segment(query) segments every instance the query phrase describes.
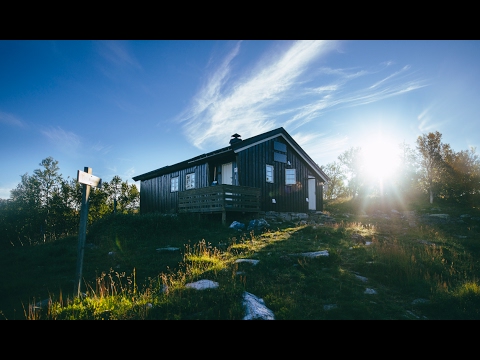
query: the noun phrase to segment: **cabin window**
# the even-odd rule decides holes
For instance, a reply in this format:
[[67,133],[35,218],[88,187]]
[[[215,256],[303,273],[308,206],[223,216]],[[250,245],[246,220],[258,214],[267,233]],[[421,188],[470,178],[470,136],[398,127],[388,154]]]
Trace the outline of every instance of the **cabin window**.
[[292,185],[296,184],[296,169],[286,169],[285,172],[285,181],[286,185]]
[[171,178],[171,192],[175,192],[178,191],[179,182],[179,178],[178,176],[176,177]]
[[186,175],[186,190],[195,188],[195,173],[191,173]]
[[283,163],[287,163],[287,145],[278,141],[273,141],[274,147],[274,161]]
[[266,165],[266,182],[273,183],[274,181],[274,175],[273,177],[274,171],[274,167],[271,165]]

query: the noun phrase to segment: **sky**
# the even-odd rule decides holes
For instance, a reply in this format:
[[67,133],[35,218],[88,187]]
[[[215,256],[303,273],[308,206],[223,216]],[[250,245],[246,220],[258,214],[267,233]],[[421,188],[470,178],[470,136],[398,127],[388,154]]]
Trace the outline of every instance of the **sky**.
[[32,174],[48,156],[57,161],[63,179],[76,179],[78,171],[90,166],[94,175],[108,182],[116,175],[130,184],[136,183],[132,177],[228,146],[232,134],[238,133],[245,139],[282,126],[320,167],[339,160],[338,156],[352,147],[369,148],[371,154],[391,154],[402,142],[414,148],[418,136],[437,131],[442,134],[442,141],[458,152],[473,147],[480,150],[480,40],[192,40],[0,40],[0,199],[8,199],[25,174]]

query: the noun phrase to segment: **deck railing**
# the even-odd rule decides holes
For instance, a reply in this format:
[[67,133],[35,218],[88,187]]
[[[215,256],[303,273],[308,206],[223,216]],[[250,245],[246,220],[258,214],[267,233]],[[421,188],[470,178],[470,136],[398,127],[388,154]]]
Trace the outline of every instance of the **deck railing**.
[[253,212],[260,212],[260,189],[251,187],[228,185],[223,184],[196,189],[192,189],[179,192],[179,200],[178,204],[179,212],[187,212],[208,213],[223,212],[222,221],[225,221],[226,211]]

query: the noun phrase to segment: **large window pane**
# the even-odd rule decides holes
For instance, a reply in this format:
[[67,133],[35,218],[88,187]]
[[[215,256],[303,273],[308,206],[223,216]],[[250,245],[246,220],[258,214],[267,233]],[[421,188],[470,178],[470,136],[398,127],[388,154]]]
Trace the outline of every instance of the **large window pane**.
[[193,173],[186,175],[186,189],[191,189],[195,188],[195,174]]
[[273,183],[274,181],[273,172],[274,174],[274,167],[270,165],[266,165],[266,182]]
[[286,185],[292,185],[296,184],[296,170],[294,169],[286,169]]

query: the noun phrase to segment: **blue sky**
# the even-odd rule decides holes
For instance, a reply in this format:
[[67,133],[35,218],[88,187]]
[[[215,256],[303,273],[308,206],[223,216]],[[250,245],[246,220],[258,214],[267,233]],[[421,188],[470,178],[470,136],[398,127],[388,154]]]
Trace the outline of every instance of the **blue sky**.
[[[109,182],[115,174],[132,184],[134,176],[227,146],[232,134],[239,133],[244,139],[282,126],[320,166],[335,161],[342,152],[354,146],[377,146],[378,153],[386,153],[386,143],[395,146],[404,142],[414,147],[417,136],[438,130],[455,151],[467,150],[472,146],[480,150],[480,42],[475,40],[425,40],[286,41],[247,40],[243,41],[209,40],[111,40],[0,40],[0,198],[7,199],[25,173],[32,174],[42,160],[50,156],[59,161],[60,172],[64,178],[76,178],[77,171],[87,166],[92,168],[93,174]],[[376,142],[384,140],[383,148]]]

